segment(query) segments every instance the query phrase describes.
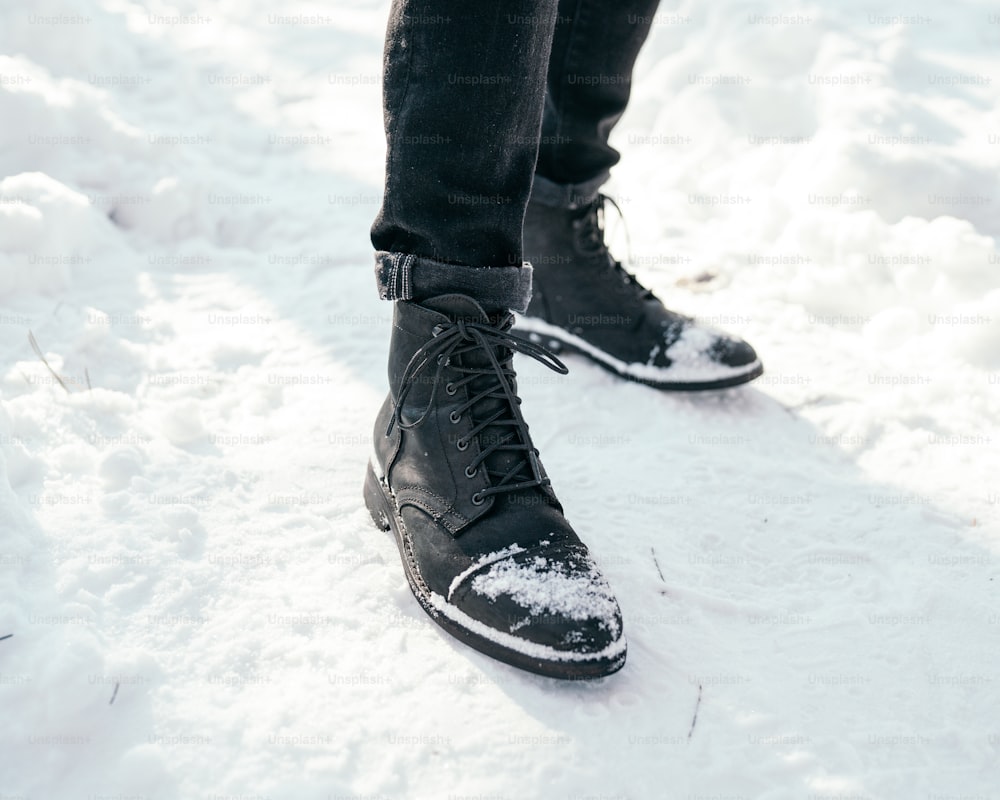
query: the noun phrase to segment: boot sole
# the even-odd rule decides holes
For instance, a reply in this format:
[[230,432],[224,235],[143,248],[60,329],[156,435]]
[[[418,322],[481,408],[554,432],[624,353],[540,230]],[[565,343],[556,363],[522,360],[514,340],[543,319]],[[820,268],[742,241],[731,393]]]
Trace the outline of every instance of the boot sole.
[[701,391],[723,389],[741,385],[763,375],[763,365],[760,359],[739,367],[721,368],[719,377],[707,379],[679,379],[657,378],[656,371],[667,372],[669,368],[665,369],[642,364],[629,364],[610,355],[583,339],[559,327],[536,318],[517,315],[513,333],[536,344],[541,344],[557,354],[565,352],[581,355],[620,378],[666,391]]
[[625,664],[626,648],[624,637],[601,652],[593,654],[566,652],[524,640],[491,628],[449,604],[445,598],[429,590],[419,575],[393,495],[384,480],[377,475],[371,461],[367,468],[364,486],[364,499],[374,524],[383,531],[392,531],[399,551],[405,574],[413,595],[427,615],[450,635],[489,657],[526,671],[552,678],[576,680],[601,678],[617,671]]

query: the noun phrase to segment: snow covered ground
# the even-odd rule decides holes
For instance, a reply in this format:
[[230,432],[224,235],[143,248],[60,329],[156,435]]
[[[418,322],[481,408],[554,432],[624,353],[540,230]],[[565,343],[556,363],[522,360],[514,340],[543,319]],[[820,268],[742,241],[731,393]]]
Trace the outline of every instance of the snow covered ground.
[[[721,2],[665,4],[639,63],[635,101],[614,136],[624,156],[611,187],[628,220],[635,270],[675,306],[746,336],[760,351],[768,373],[748,389],[677,397],[622,383],[578,359],[565,379],[522,364],[523,405],[557,492],[619,595],[631,649],[625,670],[600,682],[568,684],[532,676],[486,659],[442,634],[410,597],[392,540],[372,527],[359,495],[375,409],[382,396],[390,307],[376,300],[367,230],[380,202],[382,158],[379,70],[387,2],[39,0],[0,7],[0,638],[0,800],[527,798],[729,800],[760,798],[981,800],[1000,797],[1000,457],[1000,89],[1000,15],[991,3]],[[61,382],[31,349],[29,331]]]

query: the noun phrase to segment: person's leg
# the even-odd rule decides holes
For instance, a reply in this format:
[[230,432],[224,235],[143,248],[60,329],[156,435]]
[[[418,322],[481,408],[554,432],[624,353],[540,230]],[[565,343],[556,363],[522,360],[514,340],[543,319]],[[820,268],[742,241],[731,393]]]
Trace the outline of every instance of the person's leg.
[[541,143],[532,192],[523,230],[525,254],[534,267],[534,292],[526,315],[517,326],[529,336],[556,349],[581,353],[617,375],[664,389],[687,390],[720,388],[747,382],[762,373],[761,362],[749,344],[670,310],[610,256],[603,237],[604,197],[598,193],[620,155],[607,142],[629,99],[633,63],[655,20],[657,0],[625,0],[621,5],[604,0],[561,0],[551,57]]
[[542,196],[552,205],[590,202],[609,175],[610,169],[619,161],[619,153],[607,143],[609,134],[625,110],[630,95],[633,66],[654,20],[659,0],[622,0],[616,3],[605,0],[560,0],[548,70],[545,109],[533,194],[536,199]]
[[535,165],[545,87],[545,73],[555,20],[556,0],[471,3],[466,0],[397,0],[392,7],[385,46],[384,104],[387,151],[384,202],[372,229],[380,293],[384,299],[422,300],[449,291],[461,291],[492,307],[524,307],[530,290],[530,270],[522,267],[521,228]]
[[521,228],[536,159],[548,54],[555,17],[555,0],[517,0],[471,3],[466,0],[395,0],[388,32],[384,83],[388,148],[385,199],[372,231],[380,296],[396,301],[388,363],[389,393],[376,419],[372,455],[364,486],[365,502],[377,526],[394,533],[411,590],[426,612],[445,630],[480,651],[521,668],[560,678],[598,677],[619,670],[627,655],[620,610],[605,580],[564,516],[533,445],[515,393],[514,351],[520,351],[563,373],[563,364],[542,349],[511,335],[512,309],[524,310],[530,291],[530,267],[522,266]]

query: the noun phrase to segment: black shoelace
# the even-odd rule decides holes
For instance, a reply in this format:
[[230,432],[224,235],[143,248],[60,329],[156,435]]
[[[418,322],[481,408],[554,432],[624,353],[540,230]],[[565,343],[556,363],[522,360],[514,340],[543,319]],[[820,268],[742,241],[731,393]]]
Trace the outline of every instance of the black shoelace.
[[[487,471],[493,485],[476,493],[473,502],[480,504],[490,495],[549,485],[549,478],[543,477],[537,449],[533,448],[514,387],[515,375],[512,364],[513,351],[521,352],[560,374],[565,374],[569,371],[558,358],[543,347],[509,334],[513,319],[509,314],[500,326],[463,320],[439,324],[433,329],[434,337],[416,351],[405,368],[395,408],[386,431],[388,436],[395,424],[403,430],[421,425],[433,407],[444,369],[449,366],[464,376],[447,384],[445,392],[454,396],[462,386],[470,385],[471,392],[468,400],[452,412],[451,421],[457,423],[460,416],[486,400],[503,400],[456,443],[459,449],[464,451],[472,440],[492,426],[503,432],[475,457],[465,471],[470,479],[482,463],[494,453],[501,451],[521,452],[521,456],[504,472]],[[403,420],[402,411],[407,396],[419,375],[436,363],[430,396],[424,409],[414,421]],[[481,368],[461,365],[462,356],[484,351],[489,364]]]
[[[615,208],[624,224],[624,215],[620,207],[612,197],[600,193],[576,224],[581,238],[594,252],[607,254],[609,266],[620,279],[624,288],[635,292],[642,299],[655,299],[654,294],[644,286],[616,260],[611,256],[606,245],[604,220],[605,216],[605,205],[609,203]],[[631,246],[626,228],[626,248],[631,257]]]

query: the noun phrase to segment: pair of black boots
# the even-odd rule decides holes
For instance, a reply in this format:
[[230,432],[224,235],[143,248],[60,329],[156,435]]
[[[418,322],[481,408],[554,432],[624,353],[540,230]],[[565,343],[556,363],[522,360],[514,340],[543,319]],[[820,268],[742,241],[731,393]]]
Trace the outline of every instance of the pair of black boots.
[[468,296],[448,294],[422,303],[396,302],[389,360],[389,394],[376,419],[373,452],[365,480],[364,498],[377,526],[394,533],[411,590],[426,612],[450,634],[496,659],[533,672],[557,678],[592,678],[612,674],[625,663],[626,646],[620,609],[607,581],[566,519],[535,450],[517,396],[513,354],[518,351],[564,374],[567,368],[548,349],[582,354],[622,377],[664,389],[683,390],[723,388],[751,380],[763,371],[750,345],[669,311],[611,257],[604,242],[602,220],[603,197],[582,208],[552,208],[530,203],[524,227],[525,256],[534,266],[534,295],[524,318],[506,312],[488,313]]

